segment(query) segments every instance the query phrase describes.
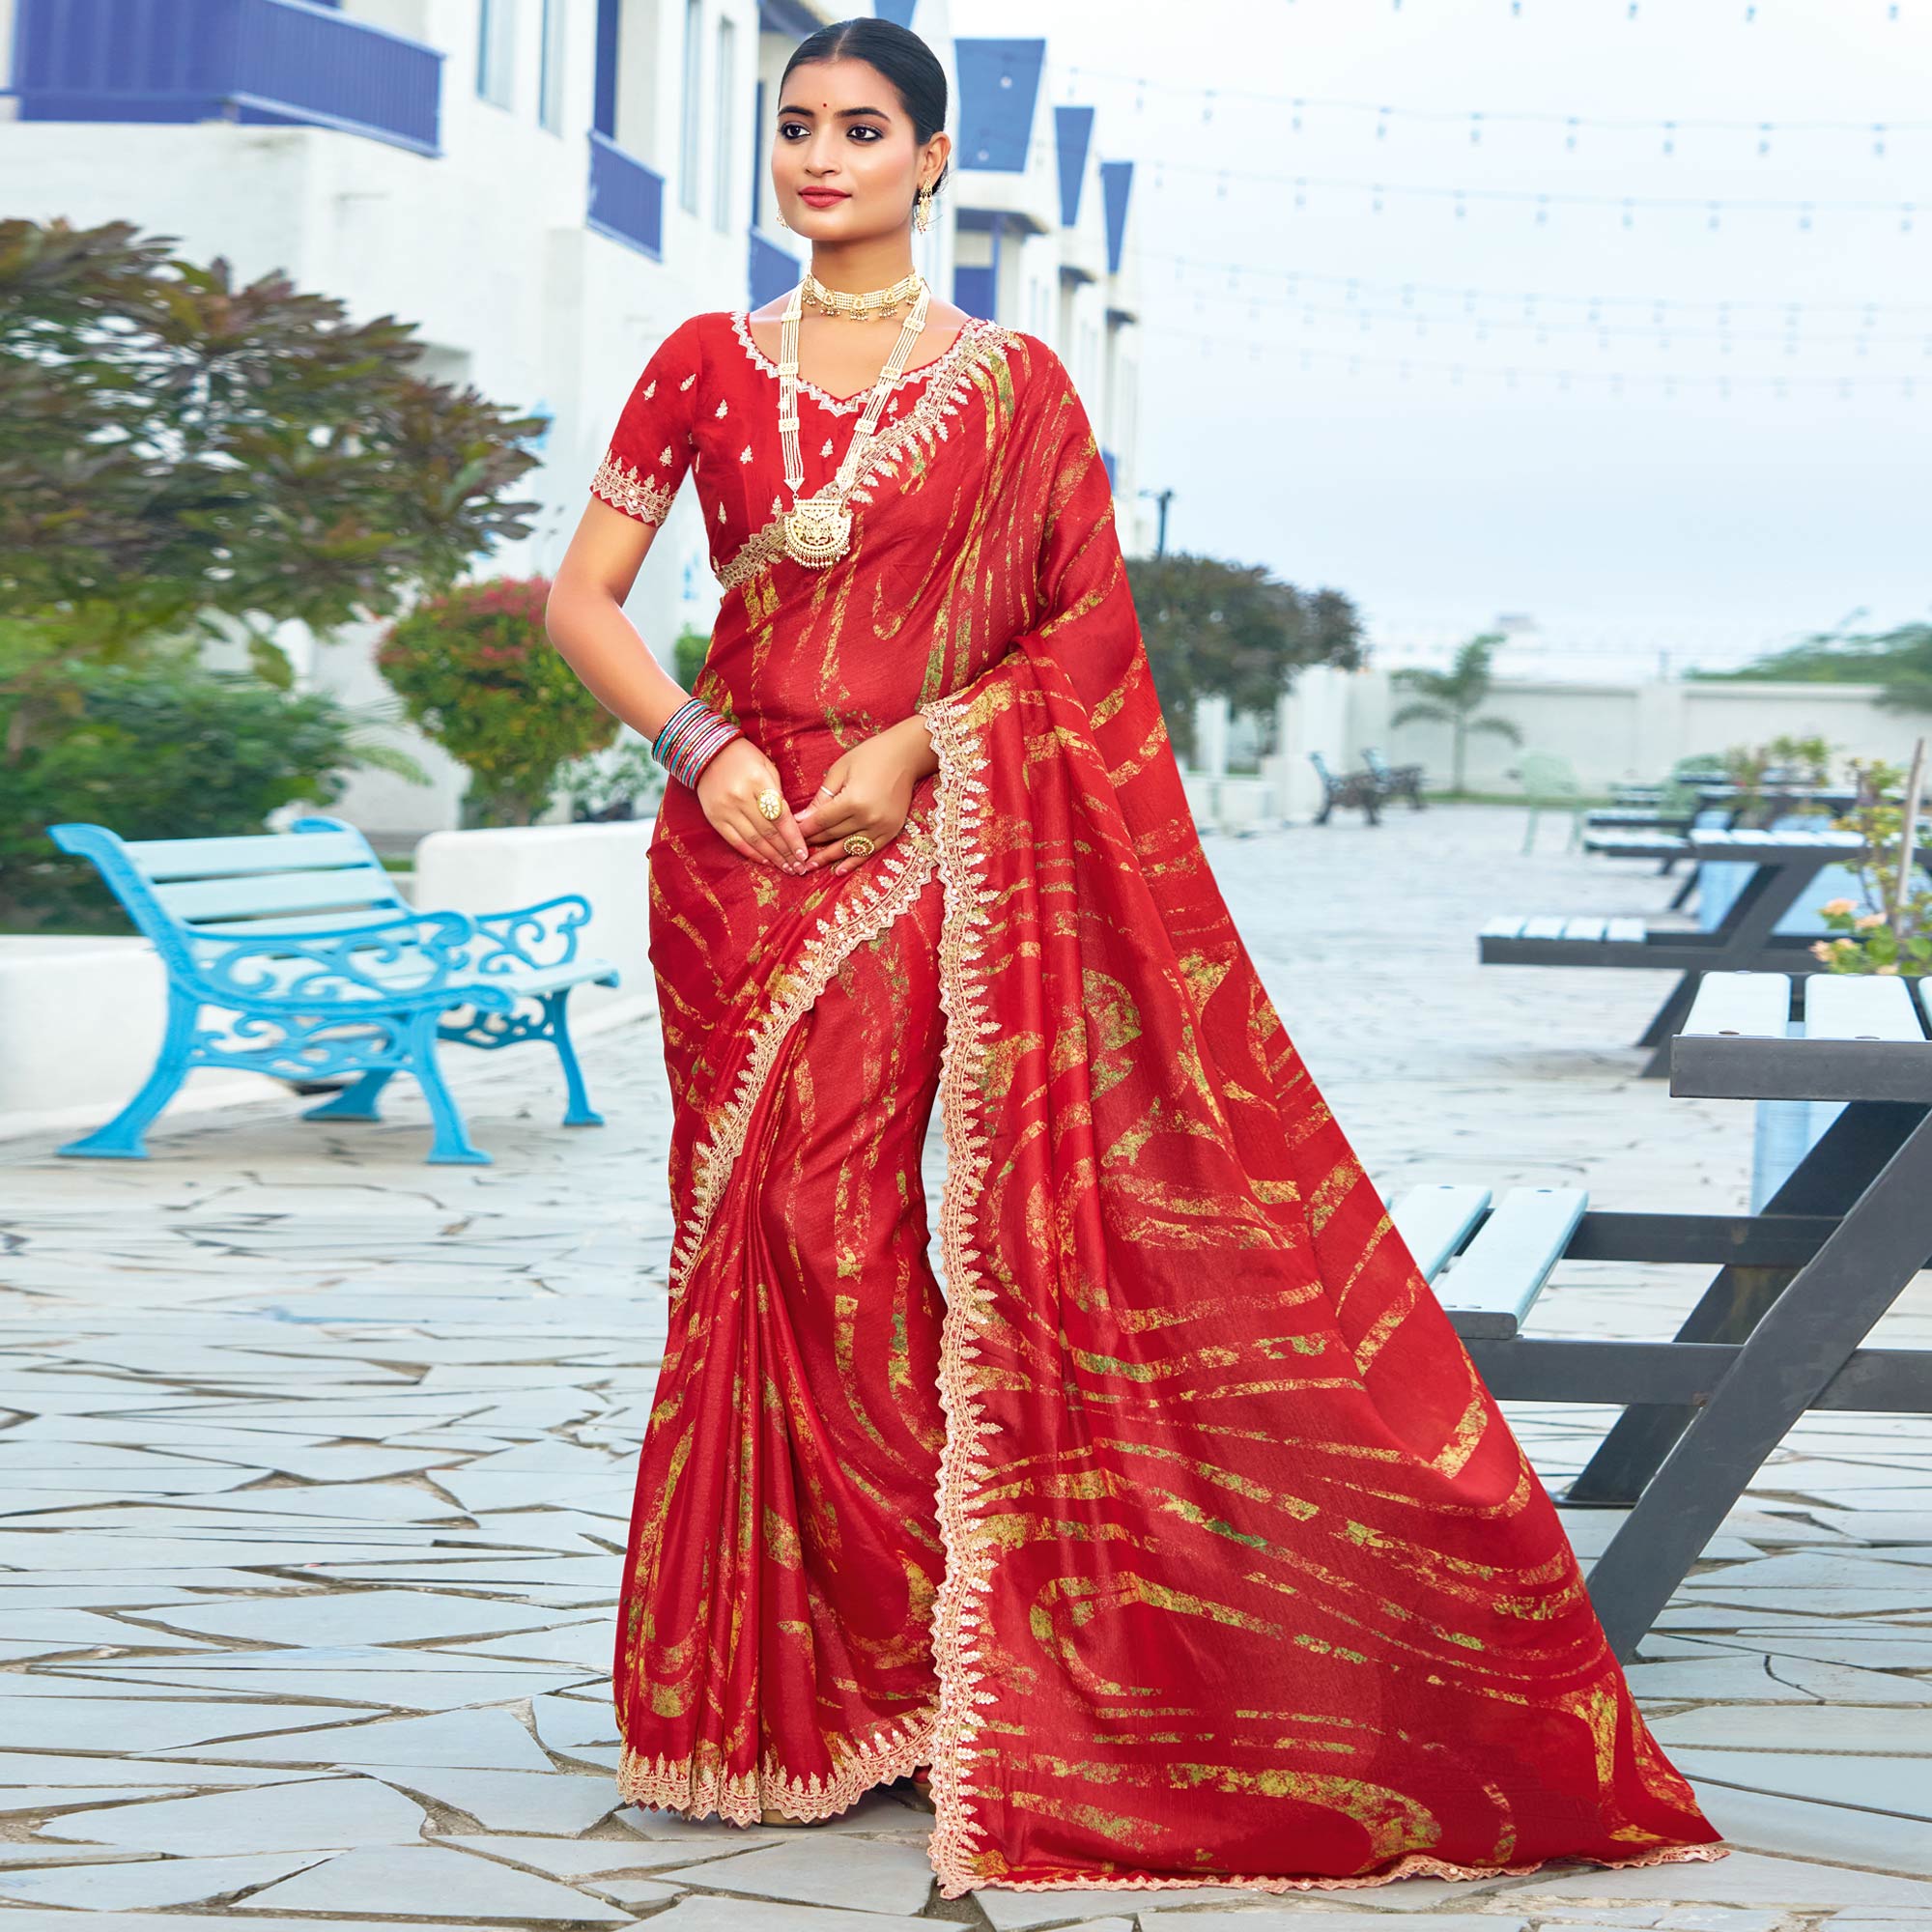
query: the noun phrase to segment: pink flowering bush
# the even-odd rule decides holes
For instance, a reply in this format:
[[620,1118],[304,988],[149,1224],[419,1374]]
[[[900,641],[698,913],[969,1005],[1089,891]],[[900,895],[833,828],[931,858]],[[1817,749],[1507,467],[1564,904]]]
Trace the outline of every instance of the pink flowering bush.
[[425,600],[392,626],[377,654],[377,664],[413,723],[469,769],[472,781],[463,806],[466,826],[529,824],[550,806],[561,766],[613,743],[621,723],[596,699],[547,639],[543,618],[550,580],[534,577],[466,583]]

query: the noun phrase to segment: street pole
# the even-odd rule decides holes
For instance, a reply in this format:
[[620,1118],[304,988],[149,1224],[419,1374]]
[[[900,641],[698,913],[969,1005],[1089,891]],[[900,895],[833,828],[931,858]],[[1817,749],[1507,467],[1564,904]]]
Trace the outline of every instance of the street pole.
[[1158,491],[1144,489],[1138,493],[1143,497],[1154,498],[1158,505],[1158,515],[1156,559],[1165,557],[1169,503],[1177,492],[1171,487]]

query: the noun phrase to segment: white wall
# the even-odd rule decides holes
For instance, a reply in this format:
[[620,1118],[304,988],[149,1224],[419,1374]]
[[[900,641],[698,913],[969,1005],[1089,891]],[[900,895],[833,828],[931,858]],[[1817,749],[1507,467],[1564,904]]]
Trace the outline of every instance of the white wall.
[[[1503,718],[1520,727],[1520,745],[1486,732],[1468,740],[1466,778],[1471,789],[1510,791],[1508,772],[1526,752],[1567,758],[1584,788],[1602,791],[1620,781],[1657,781],[1682,757],[1765,742],[1779,735],[1823,735],[1840,762],[1853,755],[1908,761],[1915,737],[1932,734],[1932,714],[1892,713],[1879,706],[1877,687],[1735,682],[1574,683],[1502,679],[1478,715]],[[1432,784],[1448,784],[1452,740],[1447,726],[1423,722],[1391,727],[1390,717],[1415,696],[1374,668],[1350,674],[1320,668],[1302,673],[1282,710],[1283,744],[1289,751],[1286,775],[1297,782],[1309,750],[1320,750],[1336,767],[1358,765],[1363,748],[1376,747],[1393,762],[1423,762]]]

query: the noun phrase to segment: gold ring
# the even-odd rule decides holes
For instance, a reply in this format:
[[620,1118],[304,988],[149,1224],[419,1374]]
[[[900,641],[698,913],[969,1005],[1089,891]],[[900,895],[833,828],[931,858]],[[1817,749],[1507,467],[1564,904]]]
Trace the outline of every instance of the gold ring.
[[846,837],[842,842],[844,851],[851,857],[864,857],[869,855],[875,849],[873,840],[867,835],[859,833]]
[[778,788],[768,787],[757,796],[756,802],[757,808],[764,818],[769,821],[775,821],[781,816],[782,810],[782,800]]

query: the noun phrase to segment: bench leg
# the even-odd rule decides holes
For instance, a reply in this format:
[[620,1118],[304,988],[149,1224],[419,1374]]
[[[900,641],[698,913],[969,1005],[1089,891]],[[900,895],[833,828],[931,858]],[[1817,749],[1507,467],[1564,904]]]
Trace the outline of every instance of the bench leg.
[[309,1120],[377,1121],[380,1117],[378,1102],[383,1090],[394,1076],[395,1068],[374,1068],[361,1073],[354,1083],[327,1101],[303,1112],[302,1119]]
[[590,1106],[584,1082],[568,1025],[567,1004],[569,989],[564,987],[542,996],[548,1030],[558,1054],[566,1083],[567,1102],[562,1124],[603,1124],[603,1116]]
[[1685,1433],[1592,1570],[1589,1584],[1593,1604],[1618,1659],[1628,1659],[1766,1458],[1825,1389],[1925,1262],[1932,1245],[1932,1113],[1924,1116],[1814,1256],[1760,1319],[1726,1375]]
[[[1911,1105],[1867,1103],[1846,1108],[1765,1206],[1765,1214],[1844,1214],[1868,1182],[1906,1140],[1925,1111]],[[1634,1504],[1698,1410],[1684,1406],[1637,1405],[1627,1408],[1560,1498],[1567,1507],[1627,1507]],[[1672,1339],[1678,1342],[1743,1343],[1795,1275],[1795,1269],[1722,1267]]]
[[91,1133],[57,1148],[62,1155],[118,1158],[146,1158],[143,1133],[178,1091],[190,1065],[189,1054],[200,1008],[171,988],[164,1034],[155,1065],[143,1085],[118,1115]]
[[415,1074],[430,1109],[434,1131],[432,1147],[426,1158],[429,1162],[444,1164],[490,1164],[493,1157],[470,1143],[460,1113],[448,1090],[436,1055],[439,1018],[434,1009],[422,1008],[409,1020],[410,1070]]
[[1695,892],[1697,880],[1697,868],[1693,866],[1685,875],[1669,903],[1668,909],[1675,911],[1684,909]]

